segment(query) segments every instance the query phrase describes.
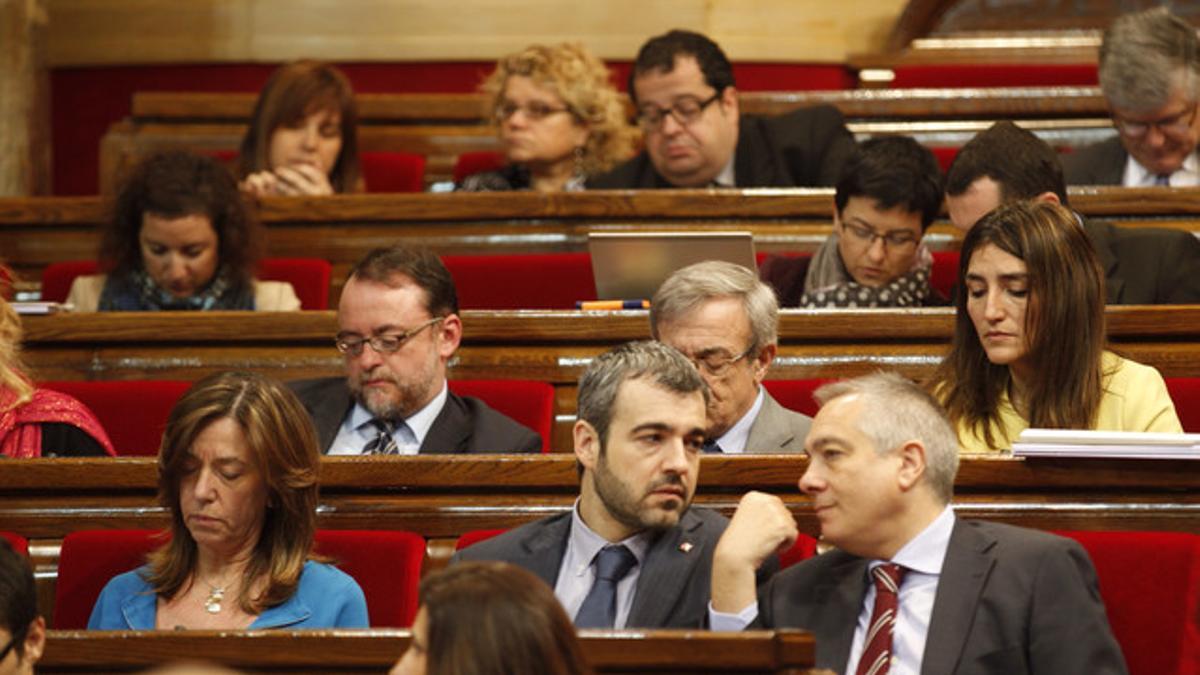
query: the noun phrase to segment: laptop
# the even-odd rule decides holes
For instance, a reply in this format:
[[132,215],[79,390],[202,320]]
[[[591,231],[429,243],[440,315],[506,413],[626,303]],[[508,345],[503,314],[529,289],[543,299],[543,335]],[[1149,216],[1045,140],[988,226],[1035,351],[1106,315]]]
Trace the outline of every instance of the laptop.
[[695,263],[710,260],[721,260],[756,269],[756,262],[753,238],[750,232],[639,232],[635,233],[588,233],[588,243],[597,295],[600,300],[627,300],[650,299],[662,283],[675,271]]

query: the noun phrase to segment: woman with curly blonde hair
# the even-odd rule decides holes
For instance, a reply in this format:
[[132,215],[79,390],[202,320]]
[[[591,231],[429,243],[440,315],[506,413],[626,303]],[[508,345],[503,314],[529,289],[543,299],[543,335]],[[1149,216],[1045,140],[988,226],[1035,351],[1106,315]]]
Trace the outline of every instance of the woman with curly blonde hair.
[[612,85],[605,65],[578,43],[565,43],[553,46],[534,45],[500,59],[495,70],[482,85],[482,90],[489,95],[489,110],[495,121],[508,165],[499,170],[470,175],[458,186],[458,190],[477,191],[534,189],[540,191],[580,190],[587,176],[608,170],[631,155],[637,136],[636,128],[628,124],[624,101]]

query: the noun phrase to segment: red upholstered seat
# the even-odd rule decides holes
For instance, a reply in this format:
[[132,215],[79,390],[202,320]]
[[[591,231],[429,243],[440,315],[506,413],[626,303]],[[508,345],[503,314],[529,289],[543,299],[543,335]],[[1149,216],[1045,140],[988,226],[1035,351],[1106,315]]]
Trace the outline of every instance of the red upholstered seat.
[[25,537],[9,532],[0,532],[0,537],[1,537],[7,540],[16,552],[24,556],[28,556],[28,543]]
[[1194,433],[1200,433],[1200,378],[1176,377],[1178,378],[1165,378],[1167,388],[1174,403],[1176,411],[1185,432]]
[[953,290],[956,283],[961,254],[957,251],[934,251],[931,275],[931,286],[944,297],[953,301]]
[[806,534],[800,534],[795,543],[779,556],[780,560],[780,568],[785,569],[792,565],[803,561],[816,555],[817,551],[817,540]]
[[1100,590],[1114,634],[1124,653],[1131,675],[1147,675],[1196,673],[1200,662],[1200,570],[1200,538],[1193,534],[1170,532],[1071,531],[1058,533],[1076,540],[1086,549],[1096,568]]
[[504,529],[486,529],[484,530],[477,530],[466,532],[457,539],[454,550],[458,551],[480,542],[494,537],[507,531]]
[[161,543],[154,530],[84,530],[70,533],[64,538],[60,553],[55,594],[54,629],[85,629],[96,601],[105,584],[113,577],[141,566],[145,561],[145,555]]
[[574,309],[576,301],[597,299],[590,257],[587,253],[553,254],[459,255],[443,256],[442,260],[454,279],[461,309]]
[[456,159],[453,169],[453,178],[456,184],[461,182],[465,178],[476,173],[498,170],[505,165],[506,159],[502,153],[486,151],[473,151],[460,154]]
[[401,152],[361,152],[360,161],[363,177],[369,193],[402,193],[422,192],[424,188],[424,177],[426,162],[424,155]]
[[[393,531],[352,531],[318,530],[315,551],[334,559],[333,563],[356,580],[366,597],[372,626],[395,627],[409,626],[417,608],[417,588],[425,547],[423,538],[412,533]],[[112,577],[144,565],[146,554],[161,543],[152,530],[91,530],[70,533],[64,538],[59,561],[54,620],[54,627],[60,629],[85,629],[95,602],[104,586]]]
[[763,383],[767,390],[778,403],[785,408],[812,416],[817,413],[818,407],[812,396],[814,391],[828,380],[820,379],[801,379],[799,380],[764,380]]
[[[331,267],[327,261],[314,258],[266,258],[260,261],[258,279],[291,282],[304,310],[323,310],[328,308]],[[64,302],[76,277],[86,275],[95,274],[100,270],[97,261],[68,261],[50,264],[43,270],[41,299],[46,301]]]
[[471,396],[482,400],[494,409],[531,429],[542,437],[542,449],[544,453],[551,451],[551,431],[553,423],[554,389],[548,382],[517,380],[449,380],[449,389],[458,396]]
[[93,411],[107,432],[118,454],[124,456],[156,456],[170,410],[192,383],[188,381],[160,380],[122,380],[118,381],[65,381],[43,382],[39,386],[73,396]]
[[318,530],[315,548],[318,553],[333,558],[333,564],[356,580],[363,591],[367,601],[371,627],[410,627],[418,607],[417,589],[425,552],[425,538],[411,532],[378,530]]
[[934,146],[929,148],[934,155],[938,163],[940,168],[943,173],[947,171],[956,156],[959,149],[958,147],[942,146]]
[[893,88],[912,88],[929,87],[944,88],[1063,86],[1096,86],[1098,82],[1097,65],[1093,64],[981,64],[960,65],[952,64],[899,66],[893,69],[895,76],[889,86]]

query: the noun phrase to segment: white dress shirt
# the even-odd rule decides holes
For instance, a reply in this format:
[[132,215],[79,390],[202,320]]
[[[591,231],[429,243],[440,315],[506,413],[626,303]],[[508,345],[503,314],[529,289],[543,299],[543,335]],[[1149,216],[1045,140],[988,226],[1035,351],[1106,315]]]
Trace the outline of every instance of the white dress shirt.
[[761,384],[754,402],[748,411],[731,427],[721,436],[715,440],[724,454],[744,454],[750,430],[764,403],[765,395]]
[[617,585],[616,594],[617,604],[614,625],[617,629],[625,627],[634,600],[637,582],[649,545],[649,533],[644,532],[636,534],[620,542],[609,542],[586,525],[579,514],[578,498],[572,512],[572,520],[566,549],[554,589],[555,595],[573,621],[594,583],[595,577],[594,559],[602,548],[611,544],[623,544],[631,551],[637,562]]
[[[856,625],[845,673],[854,673],[863,649],[876,595],[870,572],[871,569],[886,562],[893,562],[907,569],[899,589],[898,616],[893,628],[893,660],[888,675],[919,675],[939,579],[956,518],[951,507],[947,506],[926,528],[902,547],[890,561],[871,560],[862,583],[867,589]],[[709,625],[713,631],[741,631],[759,615],[757,601],[735,614],[715,611],[709,601]]]
[[[1169,187],[1190,187],[1200,185],[1200,163],[1195,152],[1185,158],[1182,167],[1169,175]],[[1144,187],[1155,186],[1158,174],[1152,173],[1129,155],[1126,164],[1122,184],[1126,187]]]
[[[448,398],[448,388],[444,380],[441,390],[428,404],[404,420],[404,424],[398,424],[392,434],[401,455],[416,455],[435,420],[442,410]],[[345,418],[329,450],[328,455],[361,455],[365,444],[379,435],[378,429],[371,423],[374,417],[361,403],[356,403]]]

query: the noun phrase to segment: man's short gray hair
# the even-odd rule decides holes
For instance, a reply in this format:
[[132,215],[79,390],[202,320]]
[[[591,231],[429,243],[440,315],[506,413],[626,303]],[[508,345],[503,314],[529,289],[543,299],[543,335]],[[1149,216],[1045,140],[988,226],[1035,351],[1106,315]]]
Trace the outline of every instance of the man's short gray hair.
[[1200,79],[1200,65],[1195,28],[1163,7],[1148,10],[1119,17],[1105,32],[1099,54],[1099,80],[1104,94],[1112,107],[1148,113],[1165,105],[1174,87],[1179,86],[1189,100],[1196,101]]
[[831,383],[817,389],[813,396],[821,407],[842,396],[857,395],[861,397],[862,407],[856,427],[873,441],[879,454],[886,454],[915,439],[921,441],[925,448],[927,469],[925,479],[938,497],[946,504],[951,500],[959,459],[957,435],[943,407],[926,391],[909,380],[895,373],[881,372]]
[[660,326],[677,320],[710,299],[735,298],[741,302],[750,323],[752,336],[751,352],[757,354],[764,346],[777,343],[778,301],[771,287],[759,280],[755,271],[739,265],[722,261],[707,261],[688,266],[673,273],[659,288],[651,302],[650,315],[652,335],[658,340]]
[[708,388],[695,367],[682,353],[663,343],[647,340],[621,344],[593,359],[580,379],[577,403],[578,418],[587,422],[596,430],[601,442],[601,448],[605,447],[620,384],[628,380],[643,379],[665,390],[682,395],[701,391],[706,407],[709,399]]

